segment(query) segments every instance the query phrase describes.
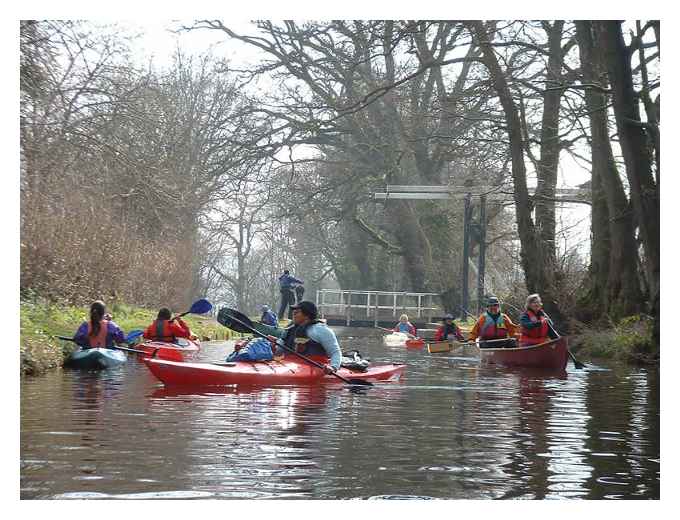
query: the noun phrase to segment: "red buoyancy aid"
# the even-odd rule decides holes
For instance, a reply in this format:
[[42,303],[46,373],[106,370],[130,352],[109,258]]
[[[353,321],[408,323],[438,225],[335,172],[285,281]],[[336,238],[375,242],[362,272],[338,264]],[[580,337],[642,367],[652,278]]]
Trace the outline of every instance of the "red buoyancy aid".
[[525,345],[536,345],[545,342],[548,335],[548,322],[545,316],[537,316],[532,310],[528,309],[525,314],[530,318],[531,322],[540,322],[541,326],[528,329],[523,326],[521,328],[520,344]]
[[91,321],[88,321],[87,333],[88,343],[91,348],[106,348],[107,346],[108,325],[109,321],[105,320],[100,320],[100,328],[98,334],[94,336],[91,336],[92,329],[92,325]]
[[496,322],[487,310],[482,316],[484,321],[479,330],[479,336],[480,340],[486,340],[503,339],[509,337],[509,333],[505,321],[504,315],[501,313]]
[[171,324],[170,320],[154,320],[150,328],[152,332],[152,337],[148,339],[156,341],[171,343],[175,341],[176,337],[173,332],[171,328]]

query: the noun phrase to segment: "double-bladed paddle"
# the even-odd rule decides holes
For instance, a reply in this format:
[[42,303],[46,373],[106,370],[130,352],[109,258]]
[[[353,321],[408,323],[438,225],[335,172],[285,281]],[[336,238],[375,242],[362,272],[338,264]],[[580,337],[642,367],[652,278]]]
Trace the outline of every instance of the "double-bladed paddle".
[[[115,349],[147,355],[145,351],[141,350],[122,347],[114,344],[110,347],[106,347],[108,348]],[[88,349],[92,347],[85,345],[78,344],[74,338],[62,336],[54,336],[61,340],[76,343],[80,347],[84,349]],[[127,343],[130,339],[129,335],[126,339]],[[136,339],[137,335],[132,339]],[[142,331],[140,331],[140,336]]]
[[[238,332],[247,332],[271,341],[270,337],[256,330],[251,320],[240,312],[233,309],[226,308],[222,308],[218,314],[217,321],[227,327]],[[325,371],[324,365],[313,360],[299,353],[285,345],[281,338],[276,338],[276,344],[283,349],[308,363]],[[330,374],[350,385],[365,386],[374,386],[370,382],[360,379],[348,379],[332,371]]]
[[192,304],[191,308],[187,311],[173,317],[170,321],[173,321],[184,316],[188,314],[204,314],[212,310],[212,304],[208,300],[204,299],[199,299]]

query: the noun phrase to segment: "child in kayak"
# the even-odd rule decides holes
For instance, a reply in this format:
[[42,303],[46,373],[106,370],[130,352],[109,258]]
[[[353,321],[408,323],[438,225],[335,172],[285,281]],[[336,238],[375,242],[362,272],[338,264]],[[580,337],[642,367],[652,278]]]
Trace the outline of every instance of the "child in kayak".
[[76,344],[84,348],[108,348],[112,347],[114,343],[123,343],[127,340],[124,332],[111,319],[107,320],[105,305],[102,301],[96,301],[91,304],[90,311],[90,320],[82,323],[75,334],[73,338]]
[[409,318],[406,314],[402,314],[399,319],[399,321],[394,328],[394,332],[399,332],[413,335],[414,337],[416,334],[416,328],[409,322]]
[[161,308],[158,313],[157,318],[152,324],[147,327],[143,334],[144,338],[149,340],[169,343],[173,343],[179,338],[195,339],[195,337],[191,332],[187,324],[180,317],[171,318],[171,311],[167,308]]

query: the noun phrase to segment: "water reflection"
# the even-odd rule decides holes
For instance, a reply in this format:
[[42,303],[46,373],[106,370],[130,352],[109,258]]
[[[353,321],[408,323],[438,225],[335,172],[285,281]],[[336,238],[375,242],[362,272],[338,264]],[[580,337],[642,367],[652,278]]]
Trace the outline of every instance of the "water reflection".
[[[376,362],[392,360],[410,364],[402,383],[379,385],[357,395],[340,386],[260,388],[164,389],[134,357],[121,370],[92,373],[65,371],[22,382],[21,411],[21,498],[342,498],[365,499],[448,498],[659,498],[658,373],[634,369],[603,371],[571,371],[560,374],[479,366],[475,358],[384,349],[378,336],[344,341],[347,349],[357,348]],[[221,359],[232,346],[218,343],[203,350],[204,359]]]

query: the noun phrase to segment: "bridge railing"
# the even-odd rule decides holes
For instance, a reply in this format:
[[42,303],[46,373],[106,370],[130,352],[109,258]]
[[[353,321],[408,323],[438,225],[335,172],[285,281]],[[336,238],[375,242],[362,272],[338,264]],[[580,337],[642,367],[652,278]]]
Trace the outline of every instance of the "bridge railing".
[[396,321],[401,314],[407,314],[411,320],[424,318],[431,322],[434,315],[442,315],[444,311],[440,303],[440,295],[435,293],[396,292],[321,289],[317,290],[316,301],[321,317],[326,318],[345,319],[347,326],[352,321],[373,321],[375,326],[380,321],[392,320]]

